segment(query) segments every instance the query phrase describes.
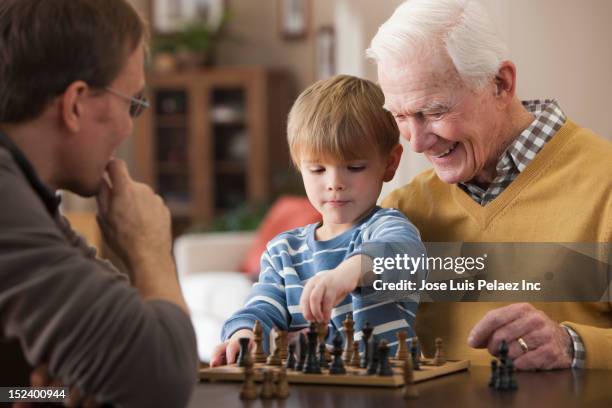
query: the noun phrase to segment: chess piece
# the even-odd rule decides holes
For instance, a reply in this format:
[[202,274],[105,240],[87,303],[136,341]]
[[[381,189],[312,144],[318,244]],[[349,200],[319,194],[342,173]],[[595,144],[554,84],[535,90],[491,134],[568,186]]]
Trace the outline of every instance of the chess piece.
[[303,370],[304,373],[315,374],[320,374],[321,371],[317,357],[317,340],[318,336],[315,323],[311,323],[307,336],[308,340],[307,352],[306,361]]
[[325,352],[326,346],[325,342],[321,342],[320,344],[319,342],[319,364],[321,368],[329,368],[329,365],[325,357]]
[[286,368],[291,370],[295,370],[296,369],[297,361],[295,354],[296,350],[296,345],[293,341],[288,347],[288,354],[286,362]]
[[413,399],[418,397],[418,391],[414,384],[414,374],[412,364],[412,358],[408,358],[403,361],[403,372],[404,386],[403,395],[404,399]]
[[266,363],[271,366],[281,366],[282,364],[282,360],[280,356],[281,354],[281,348],[277,346],[279,346],[281,342],[280,339],[281,335],[280,332],[277,332],[275,338],[275,343],[274,341],[275,346],[273,351],[268,358]]
[[299,338],[299,359],[295,369],[297,370],[295,371],[301,371],[303,370],[306,359],[308,353],[306,335],[305,337],[304,333],[300,333]]
[[346,371],[342,357],[343,350],[342,347],[343,343],[343,339],[340,333],[336,331],[336,334],[333,340],[333,360],[329,370],[329,374],[333,375],[342,374],[346,374]]
[[399,360],[403,361],[409,358],[409,353],[406,341],[407,339],[407,332],[403,330],[396,332],[396,336],[398,341],[398,347],[395,358]]
[[348,312],[345,319],[343,322],[343,326],[345,335],[345,341],[343,354],[342,356],[343,360],[346,365],[350,364],[352,358],[353,350],[354,323],[351,312]]
[[375,335],[370,341],[369,348],[369,356],[370,360],[367,369],[367,375],[376,375],[378,370],[379,360],[379,350],[378,346],[379,344]]
[[263,379],[260,396],[263,399],[269,399],[275,397],[275,387],[273,375],[272,371],[266,368],[263,372]]
[[495,389],[503,391],[508,389],[508,381],[507,368],[506,364],[499,364],[498,371],[498,382],[497,380]]
[[254,343],[255,345],[252,352],[252,358],[255,363],[266,363],[266,357],[263,346],[263,330],[259,321],[256,321],[253,328],[254,338]]
[[283,360],[287,359],[288,355],[288,345],[287,338],[288,332],[286,331],[279,331],[277,337],[278,341],[277,346],[280,350],[280,356],[281,360]]
[[360,366],[360,359],[359,346],[359,342],[354,340],[353,345],[353,350],[352,359],[350,365],[351,366],[357,368],[361,367]]
[[244,371],[244,382],[241,388],[240,394],[240,398],[244,400],[253,400],[257,398],[257,389],[255,384],[254,377],[253,362],[251,358],[247,358],[244,362],[245,362]]
[[507,370],[506,368],[508,379],[508,390],[514,390],[518,389],[518,385],[516,381],[514,368],[512,360],[508,358],[507,363]]
[[498,367],[497,365],[498,363],[496,359],[492,359],[491,364],[491,375],[488,386],[492,388],[495,387],[496,381],[497,383],[498,373]]
[[[319,322],[321,323],[316,323],[316,329],[318,337],[318,343],[325,342],[329,328],[327,323]],[[329,352],[326,347],[324,355],[327,362],[331,361],[331,356]]]
[[280,399],[284,399],[288,398],[289,394],[289,386],[286,369],[283,367],[277,372],[276,377],[276,397]]
[[240,349],[239,354],[237,360],[237,366],[240,367],[245,367],[245,361],[249,356],[248,348],[250,340],[250,338],[246,337],[240,337],[239,340]]
[[413,370],[420,370],[420,355],[418,344],[418,339],[416,336],[412,338],[411,342],[410,351],[412,362]]
[[506,361],[508,358],[508,350],[509,352],[508,345],[506,341],[507,340],[502,340],[499,347],[499,358],[501,365],[506,365]]
[[380,376],[391,376],[394,374],[389,360],[389,349],[388,344],[386,339],[383,339],[380,343],[378,350],[379,361],[377,373]]
[[446,359],[445,354],[443,348],[443,340],[440,338],[436,338],[435,341],[435,347],[436,349],[433,364],[436,366],[440,366],[446,363]]
[[363,368],[367,368],[369,364],[371,357],[370,359],[369,341],[373,331],[373,327],[371,326],[369,322],[365,322],[364,326],[362,330],[362,335],[363,333],[362,339],[364,346],[364,353],[361,360],[360,367]]

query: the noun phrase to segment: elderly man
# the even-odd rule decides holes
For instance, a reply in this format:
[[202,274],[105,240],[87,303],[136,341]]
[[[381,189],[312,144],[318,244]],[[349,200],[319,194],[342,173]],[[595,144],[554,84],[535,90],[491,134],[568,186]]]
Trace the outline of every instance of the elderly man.
[[[148,105],[142,96],[144,84],[145,24],[126,0],[5,0],[0,3],[0,191],[0,336],[19,344],[29,366],[37,368],[32,383],[42,385],[58,381],[72,388],[71,404],[79,404],[76,392],[97,402],[129,407],[177,407],[186,405],[196,379],[197,359],[194,333],[178,282],[171,252],[169,211],[151,189],[132,180],[123,161],[111,159],[118,145],[131,134],[134,118]],[[107,240],[128,267],[130,277],[120,274],[110,263],[96,259],[95,251],[78,237],[58,211],[59,201],[54,191],[64,188],[83,196],[98,196],[100,225]],[[22,380],[5,378],[19,368],[7,365],[7,354],[0,349],[4,385],[25,385]],[[102,178],[106,170],[108,183]]]
[[[413,150],[426,156],[434,168],[420,174],[406,186],[391,193],[384,201],[384,206],[399,208],[418,226],[425,241],[507,242],[610,242],[612,237],[612,144],[574,123],[553,100],[520,101],[516,95],[516,69],[489,18],[477,2],[468,0],[411,0],[400,5],[389,20],[382,25],[366,54],[377,62],[379,81],[385,95],[385,107],[394,115],[401,133],[410,143]],[[487,364],[490,359],[485,350],[495,355],[502,339],[509,341],[510,355],[519,369],[548,369],[577,367],[612,368],[612,310],[609,302],[591,303],[448,303],[423,304],[418,311],[417,331],[426,345],[436,336],[444,337],[450,358],[469,358],[476,364]]]

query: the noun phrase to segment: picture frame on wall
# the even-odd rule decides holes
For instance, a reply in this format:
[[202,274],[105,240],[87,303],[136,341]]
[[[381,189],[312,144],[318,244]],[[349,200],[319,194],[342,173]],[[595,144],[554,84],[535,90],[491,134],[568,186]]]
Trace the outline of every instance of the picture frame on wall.
[[317,30],[316,39],[316,76],[318,80],[325,79],[330,77],[336,74],[336,61],[335,51],[336,47],[335,34],[335,29],[331,26],[322,26]]
[[227,0],[150,0],[150,19],[153,31],[157,34],[170,34],[179,30],[187,24],[195,20],[205,20],[213,29],[219,26],[223,18],[227,5]]
[[283,38],[287,40],[291,40],[302,39],[306,37],[308,32],[308,27],[310,23],[310,0],[278,0],[279,4],[279,21],[280,33]]

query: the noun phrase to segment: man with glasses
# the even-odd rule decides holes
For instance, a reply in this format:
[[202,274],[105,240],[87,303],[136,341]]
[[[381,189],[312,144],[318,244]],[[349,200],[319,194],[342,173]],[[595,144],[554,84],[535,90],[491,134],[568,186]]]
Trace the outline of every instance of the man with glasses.
[[[132,133],[133,121],[149,104],[142,96],[144,85],[144,24],[126,0],[3,0],[0,4],[0,246],[0,352],[2,386],[28,386],[31,375],[32,384],[49,384],[52,379],[72,388],[72,404],[80,404],[76,394],[86,395],[95,402],[134,407],[177,407],[186,405],[196,379],[197,359],[195,338],[171,256],[170,214],[160,198],[148,187],[132,180],[123,162],[113,158],[118,145]],[[118,272],[110,263],[97,259],[94,250],[75,234],[59,212],[56,191],[63,188],[85,197],[96,197],[99,209],[98,220],[107,243],[127,266],[129,277]],[[19,377],[19,365],[6,363],[16,358],[7,350],[16,344],[29,368],[27,377]]]

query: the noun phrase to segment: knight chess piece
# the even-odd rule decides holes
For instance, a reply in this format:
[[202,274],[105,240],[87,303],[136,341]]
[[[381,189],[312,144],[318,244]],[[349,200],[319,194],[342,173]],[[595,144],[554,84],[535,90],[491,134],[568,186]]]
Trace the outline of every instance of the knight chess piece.
[[406,360],[409,356],[409,352],[406,341],[407,339],[407,332],[403,330],[396,332],[397,342],[398,340],[398,346],[395,358],[402,361]]
[[249,359],[245,359],[244,372],[244,382],[241,388],[240,394],[240,398],[244,400],[253,400],[257,398],[257,389],[255,384],[254,375],[253,362],[251,358],[247,358]]
[[342,350],[343,340],[341,333],[337,332],[333,340],[333,360],[329,370],[329,374],[335,375],[342,374],[346,374],[346,371],[342,357],[343,349]]
[[387,340],[383,339],[380,343],[378,348],[379,362],[377,373],[380,376],[391,376],[394,374],[389,360],[389,349]]
[[446,363],[446,359],[445,354],[443,348],[443,340],[440,338],[436,338],[435,341],[435,349],[436,349],[433,362],[434,365],[439,366],[443,365]]
[[402,367],[403,371],[404,386],[403,395],[404,399],[413,399],[418,397],[418,391],[414,384],[414,375],[412,363],[412,358],[407,358],[403,363]]
[[351,361],[353,352],[353,347],[354,325],[354,321],[352,317],[352,313],[348,312],[346,317],[342,324],[344,329],[345,336],[345,340],[344,349],[342,357],[345,365],[349,365]]
[[354,340],[353,345],[353,353],[352,358],[350,364],[350,366],[357,368],[361,367],[360,366],[360,359],[359,346],[359,342]]
[[362,335],[363,333],[362,339],[364,346],[364,353],[361,360],[360,365],[361,368],[367,368],[370,362],[371,358],[370,356],[369,341],[373,331],[373,327],[371,326],[369,322],[365,322],[364,326],[362,330]]
[[256,321],[253,328],[254,338],[254,347],[252,353],[252,358],[255,363],[265,363],[267,358],[263,347],[263,330],[259,321]]
[[308,340],[307,352],[306,361],[303,370],[304,373],[313,374],[320,374],[321,370],[317,356],[317,342],[318,336],[315,323],[311,323],[307,336]]

